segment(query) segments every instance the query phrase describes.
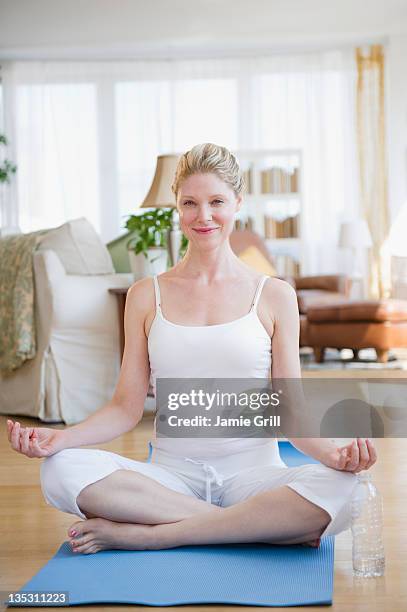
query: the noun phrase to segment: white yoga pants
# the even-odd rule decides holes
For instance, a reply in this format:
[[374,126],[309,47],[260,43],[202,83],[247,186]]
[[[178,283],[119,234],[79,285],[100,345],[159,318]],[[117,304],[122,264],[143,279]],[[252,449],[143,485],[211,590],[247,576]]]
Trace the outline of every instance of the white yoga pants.
[[231,506],[262,492],[286,485],[308,500],[326,510],[332,519],[322,535],[335,535],[349,528],[351,523],[351,497],[358,478],[352,473],[333,469],[320,464],[309,464],[296,467],[287,467],[282,461],[280,465],[270,464],[270,454],[265,445],[263,454],[259,448],[235,453],[231,455],[201,459],[177,456],[154,447],[151,462],[136,461],[106,450],[76,448],[63,450],[43,460],[41,467],[41,487],[47,503],[64,512],[74,514],[86,520],[77,503],[77,498],[82,489],[120,469],[138,472],[177,492],[203,500],[222,507]]

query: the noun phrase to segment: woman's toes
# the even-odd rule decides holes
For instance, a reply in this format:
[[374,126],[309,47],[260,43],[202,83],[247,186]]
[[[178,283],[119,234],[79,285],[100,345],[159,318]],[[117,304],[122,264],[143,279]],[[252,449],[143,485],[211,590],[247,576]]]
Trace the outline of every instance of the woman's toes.
[[83,554],[93,554],[100,551],[102,549],[100,546],[96,545],[93,545],[85,551],[84,552]]
[[[72,525],[68,532],[70,536],[70,545],[73,553],[79,553],[86,554],[96,552],[105,548],[106,546],[105,538],[106,524],[109,526],[110,521],[98,518],[78,522]],[[95,540],[96,540],[100,543],[96,547]],[[77,535],[70,535],[75,532]]]
[[71,542],[70,543],[72,548],[74,549],[89,543],[89,542],[93,540],[93,538],[89,535],[84,535],[86,536],[72,538]]
[[301,544],[303,546],[318,548],[320,545],[321,538],[317,538],[319,539],[312,540]]
[[73,544],[72,548],[72,552],[75,553],[86,553],[95,545],[95,541],[91,539],[88,540],[78,545]]
[[77,538],[85,535],[85,534],[94,532],[99,530],[105,521],[104,519],[95,518],[93,519],[88,519],[84,521],[80,521],[76,522],[69,528],[68,533],[69,537],[73,538]]
[[78,521],[74,523],[73,523],[68,530],[68,536],[73,537],[80,535],[83,535],[86,522],[87,521]]

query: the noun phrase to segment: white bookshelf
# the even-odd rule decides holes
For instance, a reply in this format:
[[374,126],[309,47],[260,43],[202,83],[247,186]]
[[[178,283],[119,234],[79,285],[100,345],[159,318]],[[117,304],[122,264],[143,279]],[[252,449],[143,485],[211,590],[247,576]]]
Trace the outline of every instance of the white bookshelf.
[[244,196],[244,203],[238,217],[242,226],[250,227],[264,238],[267,246],[276,264],[278,275],[295,275],[300,274],[301,266],[301,235],[303,194],[302,193],[302,152],[298,149],[276,149],[272,150],[235,151],[235,153],[246,181],[247,190]]

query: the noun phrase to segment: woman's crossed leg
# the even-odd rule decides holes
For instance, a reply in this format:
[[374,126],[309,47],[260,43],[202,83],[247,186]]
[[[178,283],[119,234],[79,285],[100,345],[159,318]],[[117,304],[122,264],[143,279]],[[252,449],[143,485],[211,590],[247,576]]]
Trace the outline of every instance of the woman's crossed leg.
[[320,537],[330,520],[329,514],[288,487],[284,486],[260,493],[231,507],[222,508],[170,489],[149,477],[127,470],[117,470],[112,474],[86,487],[77,498],[77,503],[88,520],[75,522],[68,531],[72,547],[75,552],[87,554],[114,548],[138,550],[161,549],[197,544],[259,542],[277,544],[290,544],[311,543]]
[[190,544],[224,542],[268,542],[278,544],[306,543],[316,539],[329,518],[326,512],[288,487],[272,487],[256,496],[245,490],[245,500],[229,498],[230,507],[219,507],[197,498],[203,494],[177,475],[154,463],[138,462],[107,451],[92,449],[67,449],[45,459],[41,467],[41,485],[47,502],[65,512],[77,514],[87,520],[75,522],[68,531],[72,545],[78,552],[89,553],[108,548],[135,549],[149,549],[168,548]]

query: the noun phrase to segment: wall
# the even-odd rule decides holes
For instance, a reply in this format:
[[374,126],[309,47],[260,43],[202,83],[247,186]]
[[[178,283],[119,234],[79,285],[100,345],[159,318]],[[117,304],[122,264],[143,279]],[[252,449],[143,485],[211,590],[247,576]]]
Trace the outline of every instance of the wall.
[[407,6],[404,0],[281,0],[148,0],[15,0],[0,0],[0,57],[25,56],[28,50],[32,57],[44,57],[44,52],[55,57],[87,53],[94,57],[102,54],[106,57],[119,54],[150,53],[166,53],[199,50],[210,53],[212,49],[249,49],[261,46],[300,48],[303,44],[315,46],[351,42],[400,32],[407,19]]

